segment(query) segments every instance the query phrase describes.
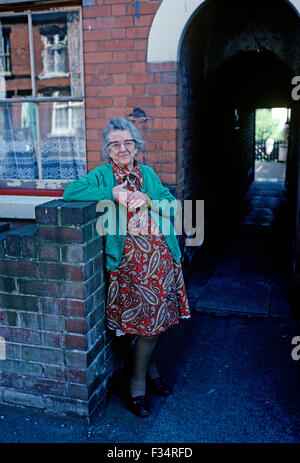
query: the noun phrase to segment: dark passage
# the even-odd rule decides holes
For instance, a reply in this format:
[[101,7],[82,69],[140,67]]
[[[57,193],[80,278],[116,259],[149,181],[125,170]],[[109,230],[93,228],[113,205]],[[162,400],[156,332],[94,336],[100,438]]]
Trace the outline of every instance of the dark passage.
[[193,308],[200,311],[229,311],[254,314],[264,316],[291,316],[290,290],[291,270],[291,261],[290,236],[288,212],[287,190],[285,186],[285,165],[278,163],[262,163],[256,165],[256,179],[250,186],[244,196],[235,204],[228,204],[222,214],[222,218],[215,223],[216,230],[211,231],[205,238],[197,266],[188,283],[189,298]]
[[[298,249],[296,225],[296,207],[298,160],[298,108],[291,99],[292,79],[295,74],[294,59],[298,56],[299,18],[288,2],[281,0],[272,2],[257,0],[250,2],[207,0],[198,11],[186,31],[181,49],[180,64],[182,87],[182,146],[184,162],[184,194],[186,199],[203,199],[205,204],[205,235],[204,244],[197,258],[198,266],[189,282],[190,301],[197,310],[220,311],[256,314],[260,316],[272,316],[291,312],[291,299],[297,302],[298,294],[291,292],[291,285],[297,285],[292,262]],[[287,187],[284,181],[260,181],[255,174],[255,118],[257,108],[291,108],[289,153],[286,167],[288,180]],[[191,262],[192,250],[188,249],[186,261]]]

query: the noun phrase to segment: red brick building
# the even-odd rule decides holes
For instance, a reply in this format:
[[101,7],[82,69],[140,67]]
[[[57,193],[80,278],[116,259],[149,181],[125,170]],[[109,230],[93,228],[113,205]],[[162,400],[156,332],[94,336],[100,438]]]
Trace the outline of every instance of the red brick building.
[[[147,141],[141,161],[154,168],[163,182],[170,187],[178,199],[205,199],[206,227],[215,226],[218,214],[220,225],[235,198],[241,196],[254,177],[254,159],[255,108],[264,107],[286,107],[291,109],[290,138],[286,177],[289,191],[291,242],[291,264],[295,307],[299,305],[298,261],[300,251],[299,218],[299,181],[300,115],[298,99],[292,97],[293,79],[300,74],[300,0],[266,0],[243,2],[232,0],[141,0],[26,1],[6,0],[0,6],[2,42],[1,48],[0,143],[0,221],[11,223],[11,233],[3,229],[1,255],[2,260],[1,317],[0,335],[7,340],[10,358],[0,392],[0,401],[23,404],[28,400],[35,406],[52,411],[57,410],[89,416],[105,395],[107,383],[118,363],[105,334],[103,320],[92,307],[104,310],[103,275],[99,273],[99,241],[92,228],[95,212],[92,206],[83,204],[77,209],[60,201],[66,183],[105,162],[101,154],[101,131],[112,117],[132,117]],[[183,251],[185,268],[192,258],[191,248]],[[136,107],[146,116],[134,118]],[[17,232],[25,222],[33,228]],[[47,206],[35,207],[52,199],[58,199]],[[18,375],[23,387],[14,386]],[[64,398],[65,409],[59,401],[61,394]],[[72,324],[70,316],[76,318],[79,324]]]
[[[289,107],[293,106],[291,78],[298,75],[299,62],[297,44],[299,6],[297,1],[276,1],[271,11],[268,2],[254,2],[243,11],[236,1],[166,0],[86,0],[82,5],[67,0],[62,2],[8,1],[1,8],[3,36],[3,56],[7,46],[6,65],[13,68],[3,73],[2,116],[6,125],[6,149],[13,161],[0,159],[0,186],[2,195],[10,195],[12,203],[3,201],[1,214],[3,219],[34,219],[34,204],[41,202],[40,195],[59,197],[68,181],[104,162],[101,156],[101,130],[112,117],[129,116],[135,107],[145,111],[146,119],[136,120],[147,142],[142,160],[155,169],[165,183],[173,188],[178,198],[207,199],[207,205],[224,186],[239,190],[253,179],[253,155],[254,111],[256,107],[281,105]],[[26,141],[27,159],[35,162],[36,168],[26,173],[14,142],[20,139]],[[23,216],[12,196],[27,195],[27,205],[23,197]],[[239,132],[234,129],[237,113],[241,124]],[[211,156],[202,156],[203,152],[211,152]],[[260,68],[258,80],[254,73]],[[16,204],[15,214],[10,204]],[[291,116],[295,121],[296,108]],[[215,137],[216,124],[219,132]]]

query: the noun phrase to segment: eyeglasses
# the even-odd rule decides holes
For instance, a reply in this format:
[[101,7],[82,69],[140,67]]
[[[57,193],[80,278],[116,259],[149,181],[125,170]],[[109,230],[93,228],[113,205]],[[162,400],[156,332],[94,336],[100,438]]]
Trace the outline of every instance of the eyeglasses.
[[125,140],[124,142],[109,142],[107,146],[111,148],[113,151],[118,152],[120,151],[122,146],[124,146],[125,149],[129,151],[132,150],[136,143],[137,142],[133,139],[129,140]]

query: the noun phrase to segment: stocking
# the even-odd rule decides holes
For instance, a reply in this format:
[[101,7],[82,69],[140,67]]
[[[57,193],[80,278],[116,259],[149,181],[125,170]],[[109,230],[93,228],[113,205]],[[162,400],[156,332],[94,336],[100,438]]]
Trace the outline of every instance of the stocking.
[[155,379],[160,377],[160,374],[157,368],[156,363],[156,355],[158,342],[157,342],[153,351],[149,362],[147,374],[151,379]]
[[135,348],[134,359],[134,365],[133,372],[130,383],[130,392],[132,397],[136,397],[141,395],[145,395],[146,381],[146,374],[151,357],[155,347],[158,340],[158,335],[154,335],[152,336],[139,336],[136,342]]

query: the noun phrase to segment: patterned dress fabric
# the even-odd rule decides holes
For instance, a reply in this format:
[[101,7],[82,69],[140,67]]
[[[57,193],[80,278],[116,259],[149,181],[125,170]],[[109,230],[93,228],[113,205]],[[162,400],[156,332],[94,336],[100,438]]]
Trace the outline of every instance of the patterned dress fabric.
[[[162,333],[171,326],[178,323],[180,318],[190,318],[189,305],[180,262],[176,263],[173,259],[165,240],[154,220],[148,220],[150,215],[147,209],[135,212],[128,212],[128,231],[126,236],[124,250],[120,264],[115,270],[109,272],[109,281],[107,305],[107,325],[109,329],[116,330],[117,335],[126,334],[134,334],[146,336]],[[137,162],[134,162],[134,168],[128,177],[128,173],[111,161],[115,177],[119,184],[123,182],[126,175],[129,184],[128,188],[131,192],[139,190],[143,185],[142,175]]]

